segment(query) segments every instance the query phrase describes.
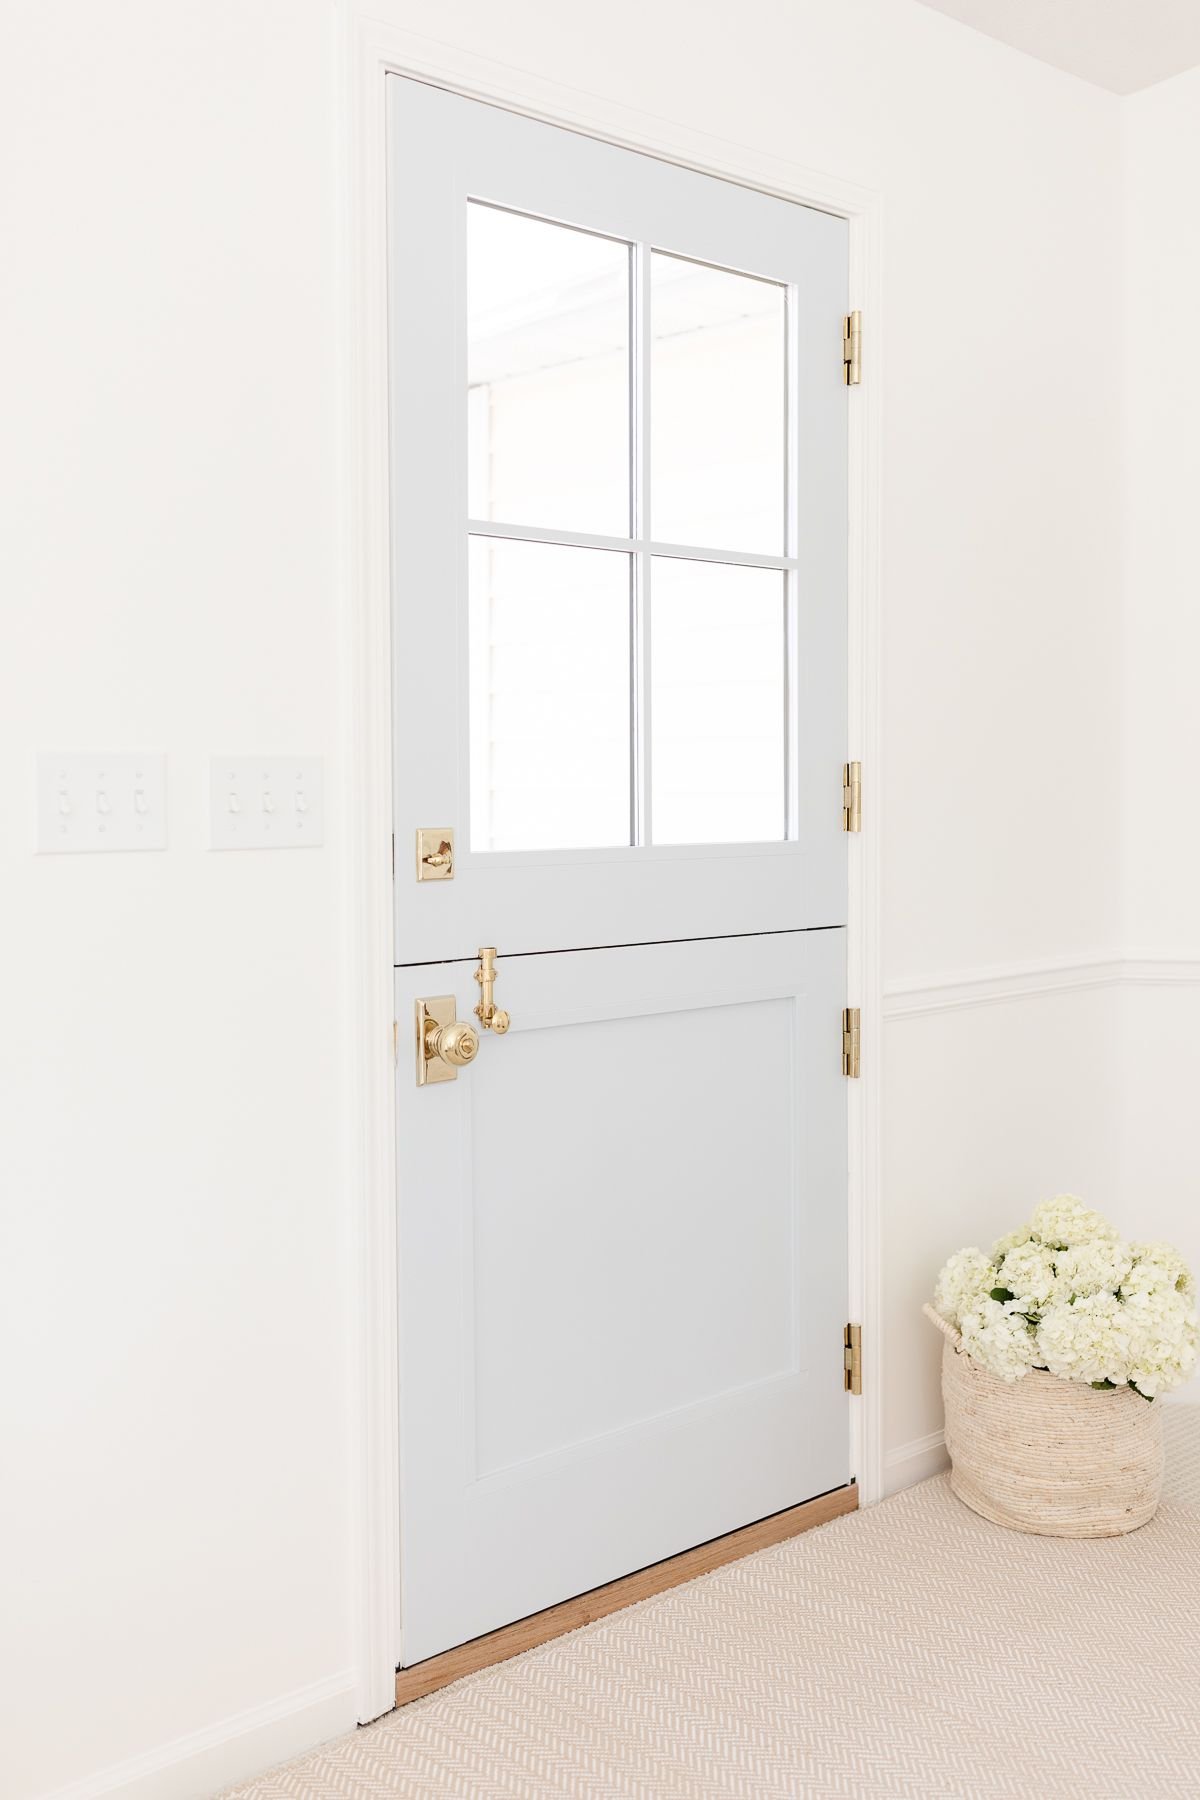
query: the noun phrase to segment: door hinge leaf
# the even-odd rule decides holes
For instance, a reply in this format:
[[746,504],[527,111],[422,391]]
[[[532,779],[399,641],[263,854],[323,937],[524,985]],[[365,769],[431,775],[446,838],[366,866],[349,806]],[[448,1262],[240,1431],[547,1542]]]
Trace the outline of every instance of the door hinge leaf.
[[844,764],[843,781],[843,830],[850,833],[859,833],[862,828],[862,762],[855,761]]
[[842,1017],[842,1072],[847,1078],[858,1079],[861,1073],[861,1010],[857,1008],[845,1008]]
[[845,316],[843,323],[843,367],[844,381],[847,386],[860,385],[862,378],[862,310],[855,310]]
[[845,1327],[844,1334],[843,1362],[845,1391],[854,1395],[862,1395],[862,1364],[861,1325],[848,1323]]

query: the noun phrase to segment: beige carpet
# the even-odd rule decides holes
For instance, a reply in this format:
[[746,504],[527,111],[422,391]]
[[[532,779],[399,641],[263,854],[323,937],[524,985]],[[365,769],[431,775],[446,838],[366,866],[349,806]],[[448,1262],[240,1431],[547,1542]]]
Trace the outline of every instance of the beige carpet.
[[535,1800],[568,1795],[583,1800],[707,1800],[711,1797],[910,1796],[917,1800],[1137,1800],[1200,1796],[1200,1408],[1169,1408],[1169,1495],[1155,1521],[1126,1539],[1072,1542],[1011,1535],[968,1512],[939,1476],[874,1508],[737,1563],[457,1684],[234,1791],[238,1800],[427,1800]]

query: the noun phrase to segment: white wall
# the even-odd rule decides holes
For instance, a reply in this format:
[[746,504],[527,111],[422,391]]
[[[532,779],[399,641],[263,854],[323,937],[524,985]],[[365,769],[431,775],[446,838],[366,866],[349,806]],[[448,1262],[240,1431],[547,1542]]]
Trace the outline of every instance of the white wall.
[[[332,816],[325,849],[274,856],[208,854],[206,757],[213,751],[329,752],[335,741],[332,23],[322,0],[11,1],[0,54],[3,292],[4,655],[0,664],[0,879],[5,927],[0,1094],[4,1229],[0,1266],[5,1414],[0,1510],[4,1794],[37,1795],[289,1695],[302,1710],[302,1737],[351,1722],[347,1577],[345,1196],[339,1191],[340,821]],[[163,749],[169,756],[169,851],[155,856],[32,856],[33,751],[69,747]],[[224,1778],[220,1759],[204,1763],[200,1792]],[[291,1745],[278,1730],[262,1739],[268,1756]]]
[[[211,750],[336,751],[333,9],[325,0],[9,0],[0,70],[7,289],[4,311],[9,652],[0,667],[1,865],[9,956],[4,978],[5,1374],[17,1376],[2,1543],[13,1565],[4,1691],[12,1794],[127,1792],[209,1793],[225,1778],[349,1720],[346,1195],[340,1183],[340,820],[330,817],[325,850],[285,858],[207,855],[203,761]],[[547,0],[379,0],[375,10],[418,32],[884,191],[887,336],[883,537],[885,968],[889,983],[1067,956],[1113,943],[1117,921],[1119,504],[1117,307],[1119,103],[904,0],[613,0],[597,15]],[[915,1310],[945,1250],[1001,1224],[1049,1188],[1111,1186],[1111,1036],[1104,992],[896,1020],[887,1027],[885,1182],[889,1448],[896,1458],[938,1424],[933,1354]],[[69,746],[164,748],[170,755],[171,850],[159,857],[34,860],[30,853],[31,752]],[[217,1763],[202,1745],[281,1714],[276,1738],[245,1736]]]
[[1195,1079],[1200,1028],[1200,858],[1194,825],[1194,801],[1200,758],[1200,716],[1195,693],[1200,654],[1200,342],[1194,324],[1200,309],[1200,218],[1195,201],[1195,175],[1200,163],[1200,69],[1129,98],[1123,105],[1126,272],[1124,438],[1127,511],[1123,661],[1126,729],[1122,935],[1135,975],[1122,993],[1123,1125],[1122,1183],[1129,1205],[1153,1235],[1175,1239],[1194,1265],[1200,1265],[1200,1155],[1197,1148]]

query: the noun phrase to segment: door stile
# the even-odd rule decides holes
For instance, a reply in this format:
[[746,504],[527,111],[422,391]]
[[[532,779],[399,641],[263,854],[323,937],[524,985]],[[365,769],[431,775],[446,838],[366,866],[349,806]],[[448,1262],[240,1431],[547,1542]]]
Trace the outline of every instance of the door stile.
[[633,776],[635,796],[633,844],[641,848],[652,842],[652,806],[651,557],[647,546],[651,535],[650,502],[650,437],[652,400],[650,382],[650,256],[648,244],[637,240],[632,246],[631,317],[633,535],[638,546],[633,559],[634,601],[634,675],[635,717]]
[[788,287],[785,320],[785,358],[787,409],[784,425],[785,433],[785,549],[789,563],[784,576],[785,594],[784,730],[785,734],[785,839],[798,841],[801,829],[800,788],[801,739],[800,734],[801,675],[800,662],[800,609],[803,603],[798,559],[800,526],[797,478],[800,465],[800,439],[798,393],[798,374],[800,363],[798,292],[794,284]]

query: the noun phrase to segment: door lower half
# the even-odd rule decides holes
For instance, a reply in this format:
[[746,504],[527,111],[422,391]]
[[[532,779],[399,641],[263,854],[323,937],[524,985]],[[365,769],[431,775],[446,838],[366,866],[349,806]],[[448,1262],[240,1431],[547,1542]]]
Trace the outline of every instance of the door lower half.
[[[496,987],[512,1023],[451,1080],[418,1087],[416,1032],[399,1073],[403,1626],[406,1664],[845,1483],[850,1479],[842,1354],[846,1282],[846,1106],[837,1027],[845,982],[845,932],[837,929],[498,959]],[[414,1022],[418,1004],[447,995],[471,1019],[472,964],[396,970],[397,1019]]]
[[842,1067],[847,865],[841,810],[846,737],[846,395],[840,358],[848,272],[845,221],[397,77],[389,81],[390,406],[392,485],[402,1624],[405,1665],[836,1487],[851,1479],[843,1355],[847,1276],[846,1106]]

